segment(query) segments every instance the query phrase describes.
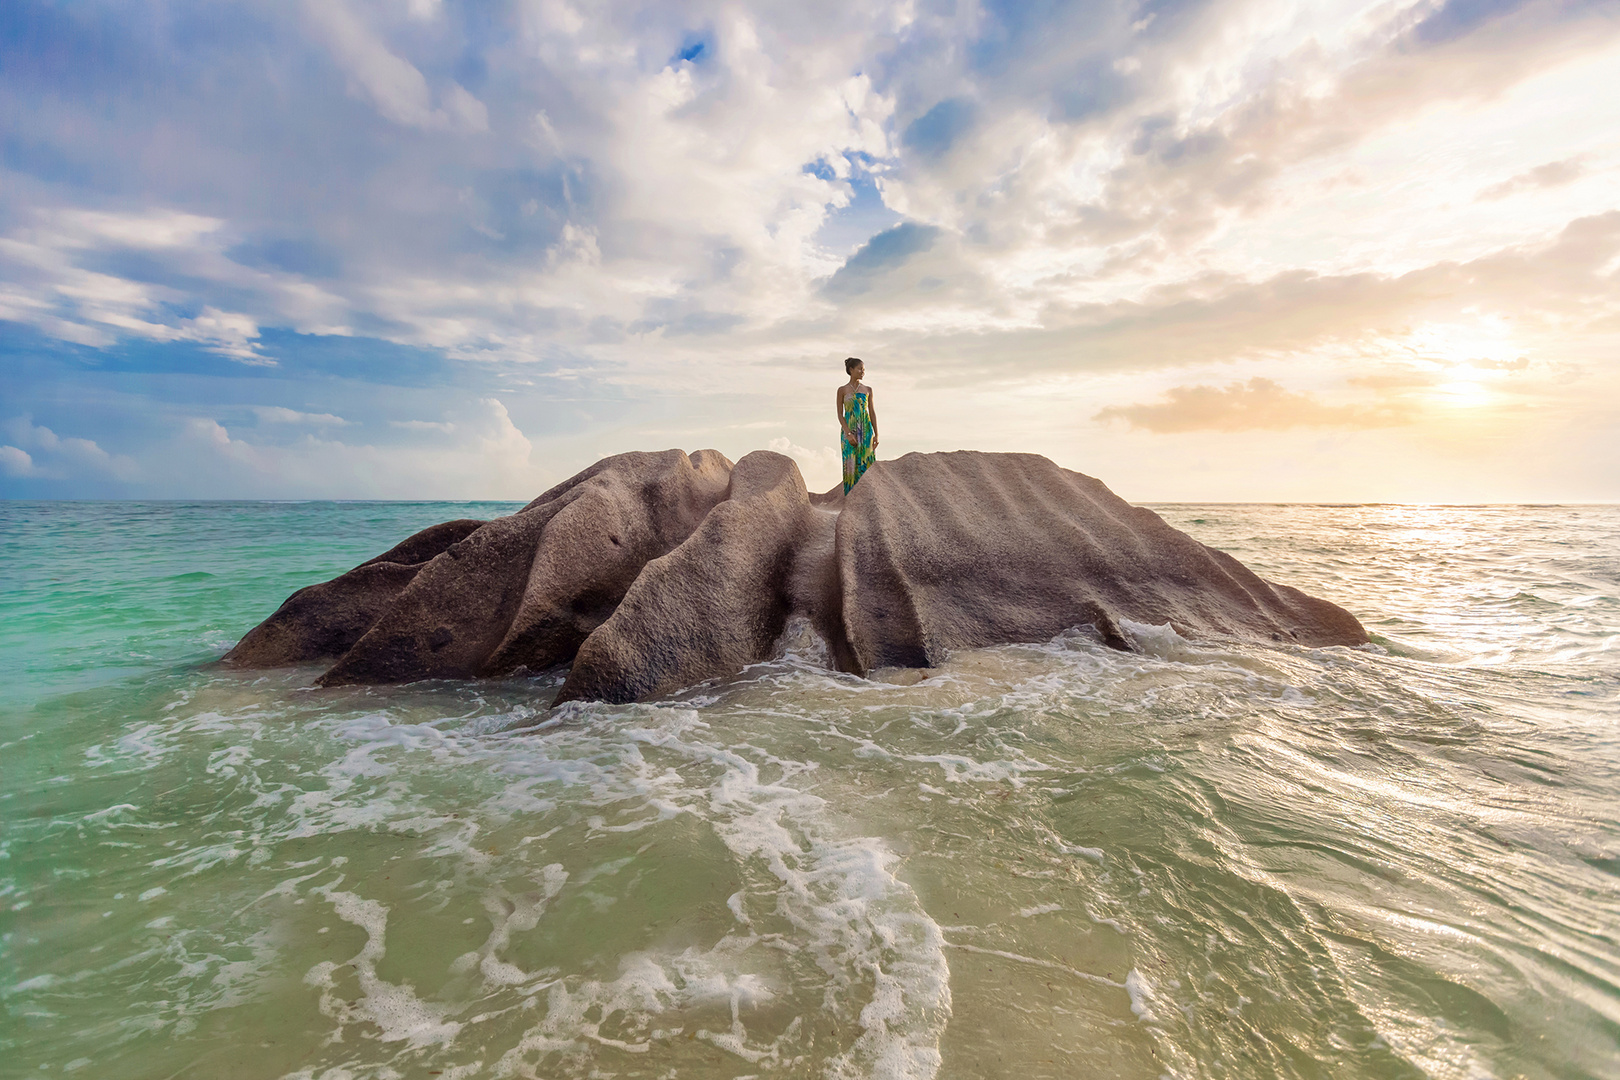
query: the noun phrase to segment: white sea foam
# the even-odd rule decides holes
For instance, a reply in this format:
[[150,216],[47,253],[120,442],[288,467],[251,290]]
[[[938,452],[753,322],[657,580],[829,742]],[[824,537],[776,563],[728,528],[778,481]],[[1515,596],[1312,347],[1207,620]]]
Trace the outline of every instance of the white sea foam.
[[130,803],[121,803],[84,815],[82,820],[89,822],[95,821],[126,813],[138,811],[139,807]]
[[535,882],[536,888],[517,893],[505,888],[486,893],[483,903],[493,926],[483,947],[456,962],[476,965],[488,986],[522,987],[546,978],[548,973],[532,974],[501,958],[500,954],[511,946],[513,935],[530,931],[537,926],[548,905],[568,880],[568,872],[556,863],[544,866]]
[[1064,910],[1062,904],[1054,903],[1036,905],[1020,909],[1017,913],[1020,918],[1029,918],[1043,914],[1047,914]]
[[[780,959],[805,951],[827,978],[827,1008],[847,1008],[856,1033],[831,1066],[837,1075],[928,1077],[938,1068],[938,1040],[949,1015],[950,990],[941,934],[894,872],[895,856],[877,839],[839,836],[829,823],[824,801],[786,781],[815,772],[815,763],[778,758],[748,746],[717,746],[693,710],[639,709],[629,716],[587,708],[575,716],[581,727],[538,738],[491,742],[374,713],[343,720],[329,728],[338,754],[311,774],[322,787],[264,785],[244,747],[214,753],[215,777],[256,791],[256,806],[276,812],[271,833],[191,845],[153,863],[194,873],[274,842],[362,829],[411,827],[423,835],[421,855],[461,860],[475,874],[493,869],[492,857],[478,847],[479,822],[430,811],[397,779],[407,759],[419,774],[423,755],[447,769],[493,768],[508,781],[479,806],[479,816],[493,822],[549,812],[562,796],[573,806],[600,808],[584,818],[602,836],[643,830],[687,814],[706,824],[755,883],[728,898],[736,929],[711,947],[626,954],[616,979],[580,980],[556,969],[526,970],[509,957],[516,939],[538,926],[561,891],[613,868],[601,865],[574,881],[559,863],[547,864],[527,890],[502,883],[484,893],[492,928],[483,945],[456,961],[448,975],[475,978],[486,994],[541,994],[541,1017],[492,1069],[492,1075],[523,1075],[548,1052],[577,1056],[593,1045],[633,1053],[646,1049],[659,1030],[680,1030],[690,1011],[720,1002],[731,1012],[731,1024],[693,1036],[763,1068],[795,1056],[803,1026],[752,1033],[750,1013],[776,998],[769,971]],[[339,879],[311,891],[340,918],[366,931],[366,945],[346,962],[322,960],[305,973],[338,1039],[357,1024],[374,1026],[380,1041],[414,1053],[453,1046],[486,1017],[467,1017],[377,973],[386,949],[389,907]],[[252,985],[266,958],[210,959],[219,992]],[[267,893],[302,903],[302,881],[324,874],[318,865]],[[779,934],[756,934],[757,912],[793,926],[791,947]],[[985,779],[1019,773],[994,762],[986,772],[965,760],[951,766]],[[327,861],[325,874],[342,867],[340,858]],[[188,960],[191,978],[205,969]]]
[[1150,1023],[1157,1021],[1158,1015],[1154,1008],[1155,986],[1149,979],[1133,967],[1126,976],[1124,986],[1130,997],[1130,1009],[1142,1021]]
[[772,655],[775,660],[792,666],[821,670],[832,669],[831,651],[828,645],[808,619],[797,615],[790,618],[773,646]]
[[320,990],[319,1010],[339,1025],[333,1038],[341,1038],[344,1028],[361,1022],[375,1025],[383,1042],[403,1041],[414,1048],[451,1042],[464,1025],[445,1018],[450,1008],[422,1001],[411,986],[387,982],[378,976],[376,966],[384,954],[388,908],[381,903],[329,885],[314,891],[331,902],[338,917],[364,930],[368,938],[363,948],[347,962],[358,977],[361,996],[352,1001],[340,995],[336,974],[340,965],[332,961],[320,962],[307,971],[304,982]]
[[1185,655],[1190,645],[1168,622],[1160,625],[1145,624],[1122,618],[1120,626],[1143,653],[1166,659],[1179,659]]
[[981,762],[962,755],[946,754],[918,755],[903,755],[903,760],[919,763],[938,765],[942,770],[947,783],[979,783],[1006,781],[1020,788],[1025,783],[1024,774],[1039,771],[1049,771],[1053,767],[1032,759],[1006,759]]
[[1054,844],[1058,849],[1066,854],[1076,855],[1102,862],[1105,858],[1105,852],[1100,848],[1072,845],[1058,841]]
[[[740,858],[761,860],[779,884],[775,904],[803,935],[801,940],[833,975],[832,1000],[843,998],[861,984],[872,997],[859,1013],[860,1037],[831,1063],[831,1072],[898,1078],[931,1077],[939,1066],[938,1042],[950,1012],[949,972],[939,926],[922,911],[913,893],[891,871],[896,857],[876,838],[832,838],[822,816],[824,800],[783,784],[762,782],[758,763],[733,750],[661,733],[648,741],[723,765],[724,771],[710,789],[711,824],[730,850]],[[806,770],[805,764],[766,758],[785,772]]]
[[988,948],[950,941],[949,947],[961,951],[1001,958],[1036,967],[1062,972],[1078,980],[1119,989],[1127,989],[1127,983],[1121,983],[1107,977],[1076,969],[1070,966],[1050,960],[1024,955],[1009,951]]

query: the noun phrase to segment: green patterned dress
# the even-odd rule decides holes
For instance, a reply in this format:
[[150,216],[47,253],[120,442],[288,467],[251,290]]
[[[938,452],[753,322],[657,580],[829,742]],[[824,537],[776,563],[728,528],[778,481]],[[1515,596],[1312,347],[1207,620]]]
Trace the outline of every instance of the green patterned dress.
[[873,441],[874,433],[868,389],[862,389],[845,396],[843,408],[844,427],[856,436],[853,442],[847,434],[842,435],[843,486],[846,496],[875,460]]

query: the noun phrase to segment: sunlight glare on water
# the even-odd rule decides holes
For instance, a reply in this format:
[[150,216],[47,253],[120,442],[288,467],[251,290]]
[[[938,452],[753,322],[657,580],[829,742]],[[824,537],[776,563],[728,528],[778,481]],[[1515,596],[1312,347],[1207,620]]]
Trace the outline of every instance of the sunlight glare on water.
[[1323,650],[1182,640],[1167,628],[1128,626],[1141,652],[1110,652],[1082,628],[1047,642],[960,653],[931,672],[833,673],[807,630],[790,626],[780,659],[654,705],[547,707],[561,676],[314,690],[315,667],[243,674],[208,664],[297,587],[332,576],[435,520],[510,512],[505,504],[10,504],[3,507],[0,643],[14,677],[0,695],[0,895],[4,900],[0,1072],[21,1077],[749,1077],[1620,1077],[1620,507],[1165,506],[1166,520],[1273,578],[1347,605],[1376,637],[1372,648]]

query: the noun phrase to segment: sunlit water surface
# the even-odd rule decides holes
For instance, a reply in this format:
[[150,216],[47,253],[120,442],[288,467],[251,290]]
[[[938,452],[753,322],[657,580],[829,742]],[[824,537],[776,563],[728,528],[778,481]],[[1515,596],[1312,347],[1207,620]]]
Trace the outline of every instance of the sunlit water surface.
[[0,505],[0,756],[1,1074],[10,1077],[903,1077],[1620,1077],[1620,507],[1162,506],[1167,520],[1273,578],[1340,602],[1362,617],[1378,644],[1362,650],[1183,642],[1166,629],[1131,627],[1143,652],[1116,654],[1080,630],[1049,642],[962,653],[938,670],[859,679],[826,670],[814,639],[789,633],[782,659],[652,706],[547,708],[560,677],[313,690],[316,668],[240,674],[208,664],[296,587],[332,576],[430,522],[513,510],[492,504],[10,504]]

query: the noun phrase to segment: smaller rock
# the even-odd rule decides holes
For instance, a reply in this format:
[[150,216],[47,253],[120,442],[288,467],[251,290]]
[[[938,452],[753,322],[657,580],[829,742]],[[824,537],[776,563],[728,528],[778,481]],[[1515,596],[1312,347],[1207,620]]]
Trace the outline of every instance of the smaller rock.
[[537,670],[570,660],[582,641],[612,613],[645,564],[684,541],[726,494],[731,463],[715,451],[630,453],[605,459],[508,517],[492,521],[430,562],[399,594],[392,606],[319,681],[326,686],[501,675],[523,667]]
[[378,621],[428,562],[485,525],[484,521],[464,519],[434,525],[333,580],[301,589],[290,596],[274,614],[253,629],[223,658],[225,662],[251,668],[275,667],[343,656]]

